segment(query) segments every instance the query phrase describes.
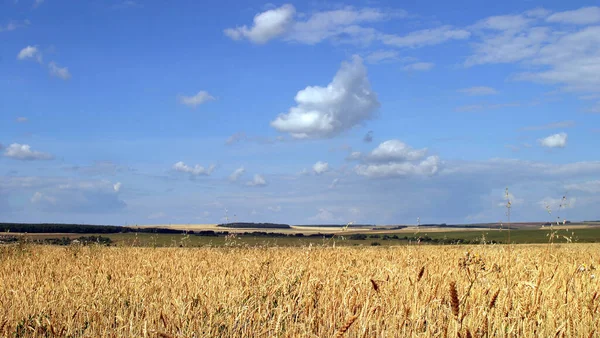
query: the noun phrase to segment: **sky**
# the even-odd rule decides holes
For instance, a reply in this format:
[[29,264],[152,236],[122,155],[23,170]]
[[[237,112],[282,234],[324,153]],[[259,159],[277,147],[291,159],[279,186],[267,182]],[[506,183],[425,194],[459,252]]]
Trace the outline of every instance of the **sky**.
[[0,222],[57,222],[128,225],[141,224],[199,224],[237,221],[297,224],[405,224],[507,222],[507,199],[512,221],[600,220],[600,54],[600,9],[595,1],[432,1],[264,2],[251,0],[191,1],[122,1],[0,0]]

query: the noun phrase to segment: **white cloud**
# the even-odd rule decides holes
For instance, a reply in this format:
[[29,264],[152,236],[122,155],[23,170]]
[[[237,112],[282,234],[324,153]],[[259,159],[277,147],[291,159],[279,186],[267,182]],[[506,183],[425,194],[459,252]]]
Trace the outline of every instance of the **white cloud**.
[[414,63],[404,66],[402,69],[406,71],[428,71],[432,69],[435,65],[434,63],[426,62],[416,62],[418,63]]
[[455,28],[446,25],[441,27],[430,29],[415,31],[403,36],[388,34],[382,34],[378,37],[384,44],[396,47],[408,47],[413,48],[439,44],[451,40],[463,40],[469,38],[471,34],[469,31]]
[[422,176],[431,176],[437,174],[440,168],[441,160],[436,156],[430,156],[426,158],[427,153],[427,149],[414,149],[399,140],[390,140],[383,142],[367,155],[363,156],[357,155],[352,157],[356,159],[362,159],[365,163],[355,166],[355,172],[360,175],[372,178],[379,178],[400,177],[413,175]]
[[234,172],[229,176],[229,180],[233,182],[236,182],[245,172],[245,168],[243,167],[241,167],[234,170]]
[[384,142],[379,145],[368,155],[367,159],[371,161],[378,162],[414,161],[424,158],[427,152],[427,148],[421,149],[414,149],[399,140],[392,139]]
[[575,10],[561,12],[555,13],[551,15],[546,19],[548,22],[570,24],[581,25],[585,25],[592,24],[600,22],[600,7],[582,7],[582,8]]
[[115,192],[119,192],[121,190],[122,184],[121,182],[118,182],[113,185],[113,189]]
[[370,53],[365,57],[365,61],[368,63],[372,64],[376,64],[380,63],[398,61],[401,60],[399,56],[399,52],[398,51],[390,50],[379,50]]
[[278,8],[273,9],[257,14],[254,18],[253,26],[249,29],[246,25],[239,27],[225,29],[224,33],[229,37],[235,40],[246,38],[255,43],[261,44],[265,43],[274,38],[281,36],[287,32],[293,23],[293,18],[295,14],[295,9],[293,5],[286,4]]
[[458,90],[458,92],[459,92],[472,96],[494,95],[498,93],[496,89],[490,87],[482,86],[474,86],[476,87],[471,87]]
[[15,30],[19,27],[14,22],[10,22],[4,26],[0,26],[0,32],[11,31]]
[[180,103],[188,106],[194,108],[197,106],[210,101],[214,101],[216,99],[215,98],[205,91],[199,91],[198,93],[192,96],[188,96],[180,95],[179,97],[179,101]]
[[64,80],[67,80],[71,78],[71,75],[67,67],[60,67],[54,62],[50,62],[48,65],[50,73],[53,76],[58,77]]
[[512,31],[519,30],[527,26],[534,20],[526,15],[501,15],[499,16],[493,16],[480,20],[474,24],[471,28],[474,31],[486,30],[499,31]]
[[355,55],[350,62],[344,62],[331,83],[326,87],[310,86],[298,92],[295,98],[297,106],[291,108],[287,114],[281,114],[271,122],[271,126],[280,131],[289,133],[296,138],[326,138],[335,136],[375,116],[376,111],[380,105],[377,99],[377,95],[371,89],[367,76],[367,72],[360,57]]
[[313,166],[313,172],[318,175],[322,174],[328,171],[329,169],[329,165],[327,162],[317,161]]
[[211,175],[215,168],[215,165],[211,165],[210,167],[206,168],[200,165],[196,165],[193,167],[191,167],[180,161],[173,165],[173,169],[176,171],[180,172],[187,173],[193,176],[199,176],[201,175],[206,176]]
[[246,185],[251,186],[256,186],[260,187],[261,186],[265,186],[268,184],[264,177],[263,176],[259,174],[255,174],[252,180],[247,182]]
[[430,156],[420,162],[392,162],[380,164],[373,164],[357,165],[355,169],[356,174],[372,178],[378,178],[401,177],[413,175],[424,176],[429,176],[434,175],[439,171],[440,163],[439,157],[435,156]]
[[518,107],[522,105],[522,104],[517,102],[513,102],[511,103],[488,104],[479,104],[459,106],[460,107],[455,108],[455,111],[460,112],[474,112],[499,109],[510,107]]
[[335,189],[340,181],[340,179],[339,178],[335,178],[331,183],[329,186],[329,189]]
[[[477,40],[472,44],[474,53],[465,60],[465,66],[501,63],[519,63],[526,67],[527,71],[516,74],[511,78],[518,80],[562,85],[564,90],[586,92],[599,92],[600,79],[597,75],[600,70],[600,26],[585,25],[595,23],[598,7],[587,7],[572,11],[556,13],[547,18],[549,22],[541,20],[543,16],[530,11],[517,15],[493,17],[482,20],[471,27]],[[562,27],[556,24],[560,22],[584,25],[582,27]]]
[[577,183],[569,184],[565,185],[565,189],[570,190],[580,191],[595,194],[599,194],[600,192],[600,180],[595,180],[593,181],[589,181],[581,183]]
[[[395,17],[400,17],[406,14],[402,11],[390,12],[372,8],[358,9],[348,6],[342,9],[313,13],[306,21],[298,21],[292,26],[287,40],[308,44],[315,44],[327,39],[332,38],[340,42],[357,43],[368,43],[372,41],[376,38],[377,32],[375,29],[358,25],[364,23],[383,21]],[[348,38],[340,39],[340,36],[348,36]]]
[[42,55],[41,53],[36,46],[27,46],[24,48],[18,53],[17,58],[19,60],[24,60],[32,58],[35,58],[40,64],[42,61]]
[[568,135],[563,132],[561,133],[554,134],[542,139],[538,140],[541,145],[545,147],[552,148],[564,148],[567,143]]
[[257,44],[263,44],[271,40],[278,38],[291,42],[313,45],[329,39],[339,43],[367,44],[376,39],[378,33],[374,28],[361,26],[361,24],[379,22],[396,17],[402,17],[407,14],[403,11],[392,11],[373,8],[365,8],[359,9],[349,6],[334,10],[316,12],[309,15],[299,15],[296,19],[296,11],[293,5],[287,4],[280,7],[257,14],[254,18],[252,27],[241,26],[224,30],[225,35],[235,40],[245,38]]
[[575,32],[568,33],[554,32],[554,36],[559,37],[553,39],[550,43],[538,48],[537,53],[528,61],[541,69],[521,73],[514,76],[518,80],[525,80],[553,84],[562,84],[566,90],[590,92],[598,92],[600,87],[600,77],[596,76],[600,71],[600,26],[590,26]]
[[54,158],[52,155],[36,151],[33,151],[29,145],[13,143],[5,149],[4,155],[7,157],[19,160],[49,160]]
[[16,21],[10,21],[5,25],[0,25],[0,33],[5,32],[13,31],[21,27],[26,26],[30,24],[30,22],[29,20],[25,20],[21,23],[20,23]]

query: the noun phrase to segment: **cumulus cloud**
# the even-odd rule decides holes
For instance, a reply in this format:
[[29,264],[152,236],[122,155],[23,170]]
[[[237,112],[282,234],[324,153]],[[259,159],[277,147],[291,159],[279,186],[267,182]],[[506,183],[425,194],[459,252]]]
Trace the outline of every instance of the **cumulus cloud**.
[[274,38],[278,37],[286,33],[290,28],[293,23],[293,19],[295,14],[295,10],[294,5],[286,4],[278,8],[269,10],[255,15],[252,27],[248,28],[246,25],[234,28],[225,29],[224,32],[227,36],[235,40],[246,38],[255,43],[263,44]]
[[327,162],[317,161],[313,166],[313,172],[318,175],[322,174],[328,171],[329,169],[329,165]]
[[212,165],[207,168],[204,167],[200,165],[196,165],[193,167],[188,166],[188,165],[181,161],[174,164],[173,167],[174,170],[179,172],[191,174],[189,175],[194,176],[206,176],[211,175],[215,168],[215,165]]
[[419,162],[392,162],[380,164],[370,164],[358,165],[355,169],[356,173],[360,175],[372,178],[380,178],[401,177],[413,175],[424,176],[429,176],[434,175],[438,172],[440,165],[440,159],[436,156],[430,156]]
[[494,88],[483,86],[474,86],[476,87],[471,87],[458,90],[458,92],[459,92],[472,96],[476,96],[493,95],[499,93]]
[[428,71],[434,68],[435,64],[434,63],[426,62],[418,62],[410,64],[409,64],[403,67],[402,69],[406,71]]
[[435,28],[415,31],[403,36],[388,34],[382,34],[379,38],[382,43],[396,47],[408,47],[413,48],[434,45],[453,40],[463,40],[469,38],[471,34],[469,31],[462,29],[458,29],[448,25]]
[[67,67],[60,67],[53,61],[48,64],[49,70],[51,75],[62,79],[67,80],[71,78],[71,75]]
[[276,119],[271,122],[271,126],[282,132],[290,133],[293,138],[327,138],[335,136],[375,116],[376,111],[380,105],[376,94],[371,89],[367,76],[367,72],[360,57],[355,55],[350,62],[344,62],[331,83],[326,87],[310,86],[298,92],[295,98],[297,105],[291,108],[288,113],[279,115]]
[[41,63],[42,61],[42,54],[38,49],[36,46],[27,46],[24,48],[18,53],[17,58],[19,60],[35,59],[37,62]]
[[402,142],[402,141],[393,139],[384,142],[378,145],[368,156],[368,160],[378,162],[412,161],[419,160],[425,157],[428,148],[420,149],[414,149]]
[[392,139],[381,143],[373,150],[365,156],[358,154],[351,156],[355,159],[362,159],[365,163],[355,166],[355,172],[359,175],[375,178],[380,178],[399,177],[412,175],[423,176],[429,176],[434,175],[439,171],[441,162],[438,156],[427,156],[427,149],[414,149],[399,140]]
[[539,144],[545,147],[552,148],[563,148],[566,146],[567,142],[568,136],[566,133],[562,132],[563,133],[554,134],[542,139],[537,140],[541,143]]
[[233,173],[229,176],[229,180],[233,182],[236,182],[245,172],[246,171],[244,167],[240,167],[233,171]]
[[556,23],[572,24],[579,25],[583,25],[594,24],[600,22],[600,7],[592,6],[594,7],[583,7],[576,10],[573,10],[555,13],[549,16],[545,21]]
[[268,184],[264,177],[263,176],[259,174],[255,174],[252,180],[247,182],[245,185],[258,187],[265,186]]
[[182,95],[179,96],[179,102],[184,105],[194,108],[198,106],[207,102],[217,100],[207,92],[205,91],[199,91],[198,93],[192,96],[188,96]]
[[51,155],[46,153],[32,150],[30,146],[25,144],[21,144],[13,143],[5,149],[4,156],[14,159],[21,160],[49,160],[55,158]]

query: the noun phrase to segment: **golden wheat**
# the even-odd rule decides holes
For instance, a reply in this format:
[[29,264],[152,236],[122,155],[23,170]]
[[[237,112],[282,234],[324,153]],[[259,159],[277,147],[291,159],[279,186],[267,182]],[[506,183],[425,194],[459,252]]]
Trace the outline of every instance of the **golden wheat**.
[[[506,246],[422,246],[346,248],[319,247],[291,248],[131,248],[26,246],[0,247],[0,336],[155,337],[329,337],[341,334],[347,337],[461,336],[542,337],[555,336],[586,337],[600,332],[597,313],[600,300],[595,270],[600,256],[600,245],[571,244],[557,246],[550,255],[542,246],[515,246],[507,263]],[[416,283],[411,277],[420,267]]]

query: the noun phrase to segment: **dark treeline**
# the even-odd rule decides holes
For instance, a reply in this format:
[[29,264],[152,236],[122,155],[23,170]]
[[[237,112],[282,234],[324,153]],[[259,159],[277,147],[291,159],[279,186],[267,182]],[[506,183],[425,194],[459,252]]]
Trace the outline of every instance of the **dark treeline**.
[[220,224],[217,226],[221,227],[234,228],[255,228],[276,229],[291,229],[290,225],[286,224],[268,223],[261,223],[239,222],[235,222],[233,223]]
[[88,234],[95,233],[100,234],[123,233],[132,233],[134,232],[143,233],[183,234],[187,231],[180,230],[159,228],[133,228],[121,226],[101,225],[73,224],[65,224],[43,223],[39,224],[17,223],[0,223],[0,232],[34,233],[77,233]]
[[38,224],[16,223],[0,223],[0,232],[15,232],[38,233],[103,233],[101,234],[114,233],[130,232],[133,229],[119,226],[99,225],[73,224],[60,224],[46,223]]
[[[409,236],[387,235],[383,235],[375,234],[371,235],[361,234],[353,234],[347,237],[351,240],[353,240],[381,239],[382,240],[400,240],[420,243],[443,244],[481,244],[481,239],[477,238],[469,240],[457,238],[432,238],[426,235],[424,236]],[[497,244],[503,243],[498,241],[493,240],[486,243]]]
[[[243,237],[268,237],[272,238],[291,237],[298,237],[315,238],[313,237],[322,238],[330,238],[334,236],[333,234],[323,234],[319,233],[315,234],[307,234],[307,235],[300,233],[290,234],[273,232],[256,231],[251,232],[247,232],[235,233],[236,236]],[[225,236],[231,234],[227,231],[220,231],[204,230],[206,231],[201,231],[187,232],[191,234],[198,236],[214,237],[221,236]]]

